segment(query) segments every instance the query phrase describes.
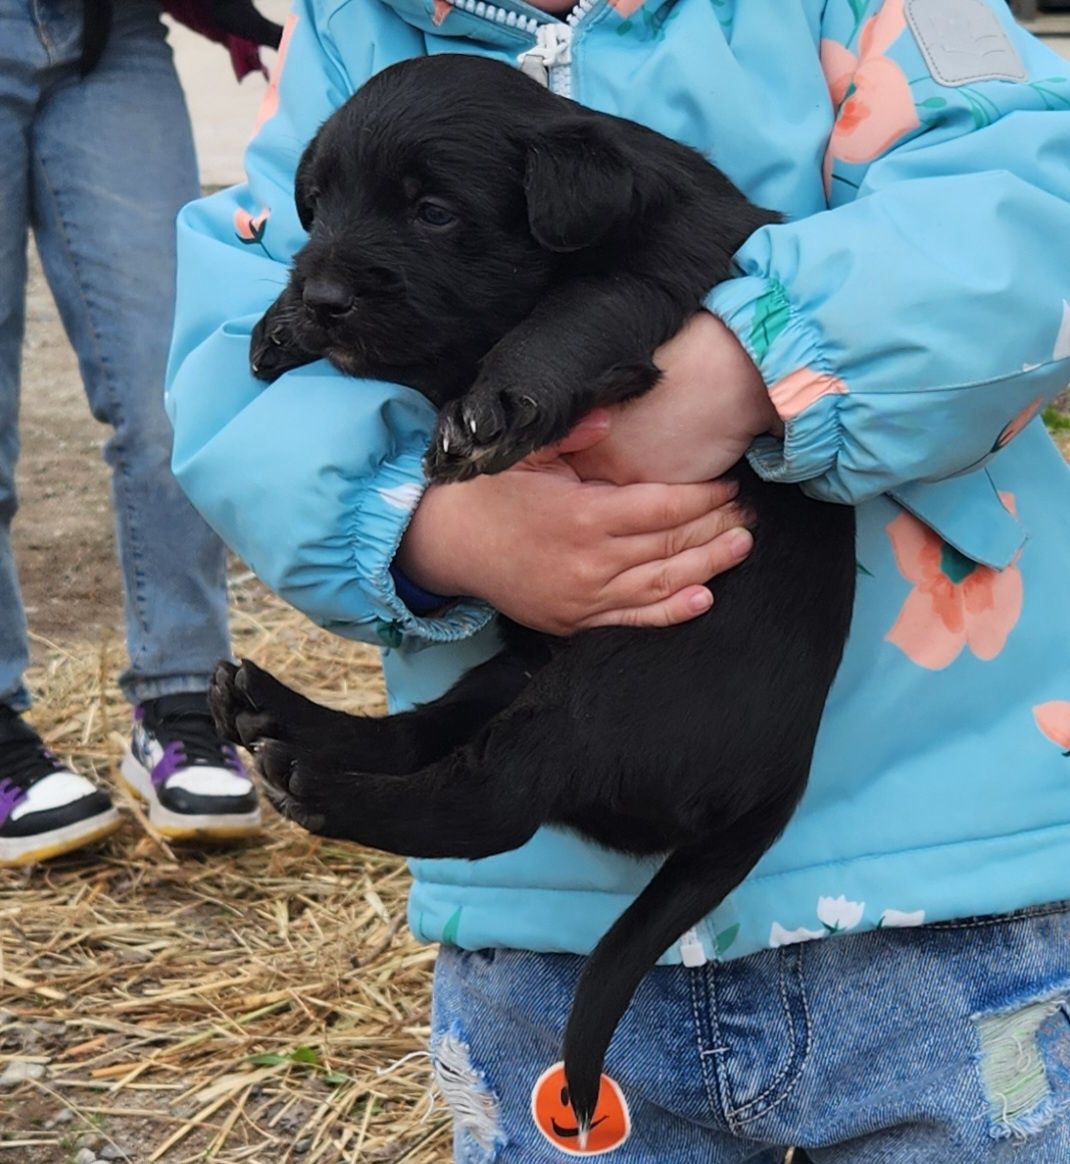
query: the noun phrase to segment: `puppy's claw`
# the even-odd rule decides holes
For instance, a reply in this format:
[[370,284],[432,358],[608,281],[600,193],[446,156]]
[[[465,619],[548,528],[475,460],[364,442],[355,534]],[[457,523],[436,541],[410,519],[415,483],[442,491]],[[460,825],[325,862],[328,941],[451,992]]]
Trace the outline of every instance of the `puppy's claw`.
[[296,774],[298,763],[290,748],[281,741],[275,740],[260,740],[256,754],[257,765],[268,785],[288,795],[291,791],[291,784]]
[[468,398],[462,402],[461,409],[462,415],[472,438],[472,447],[470,455],[475,456],[500,437],[508,425],[500,402],[492,397]]
[[427,476],[432,483],[460,482],[480,474],[500,472],[514,464],[543,443],[530,430],[531,421],[542,416],[536,400],[530,396],[507,400],[493,391],[482,391],[446,405],[440,413],[436,438],[426,460]]

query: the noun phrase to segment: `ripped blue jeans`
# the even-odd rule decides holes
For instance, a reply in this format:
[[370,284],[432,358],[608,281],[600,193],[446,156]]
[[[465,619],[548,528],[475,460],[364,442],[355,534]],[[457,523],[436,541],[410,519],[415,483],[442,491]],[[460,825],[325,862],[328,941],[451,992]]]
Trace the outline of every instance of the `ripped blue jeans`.
[[[1070,1162],[1070,902],[997,917],[836,937],[697,968],[659,967],[646,976],[611,1044],[604,1070],[618,1086],[626,1122],[611,1100],[602,1143],[588,1145],[616,1164],[781,1164],[788,1144],[802,1146],[813,1164],[1063,1164]],[[557,1164],[579,1153],[558,1079],[532,1092],[559,1055],[562,1032],[583,960],[579,957],[503,950],[470,952],[443,946],[436,968],[431,1047],[439,1086],[453,1110],[457,1164]]]

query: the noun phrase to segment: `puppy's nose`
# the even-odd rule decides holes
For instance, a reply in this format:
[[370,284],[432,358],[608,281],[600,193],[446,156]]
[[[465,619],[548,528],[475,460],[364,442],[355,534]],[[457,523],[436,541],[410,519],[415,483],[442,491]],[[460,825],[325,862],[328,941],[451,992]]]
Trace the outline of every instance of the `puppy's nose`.
[[354,297],[346,287],[339,283],[325,279],[310,279],[303,285],[302,298],[305,305],[318,318],[327,320],[346,314],[354,305]]

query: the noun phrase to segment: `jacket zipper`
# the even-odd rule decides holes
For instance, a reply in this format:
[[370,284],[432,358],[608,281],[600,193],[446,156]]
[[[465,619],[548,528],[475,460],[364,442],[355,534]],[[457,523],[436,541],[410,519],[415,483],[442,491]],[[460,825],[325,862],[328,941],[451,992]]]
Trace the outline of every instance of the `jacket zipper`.
[[538,81],[556,94],[568,98],[572,97],[572,40],[577,27],[596,4],[598,0],[579,0],[564,22],[552,22],[538,25],[536,31],[536,44],[518,56],[518,62],[523,72]]
[[679,940],[679,947],[683,966],[689,968],[695,968],[705,965],[708,961],[703,946],[696,929],[692,928],[684,933]]
[[520,54],[517,59],[522,72],[560,96],[571,97],[571,83],[572,43],[573,27],[566,22],[539,25],[536,31],[536,44]]
[[535,18],[509,11],[481,0],[446,0],[453,7],[489,21],[535,35],[540,25]]
[[576,27],[599,0],[580,0],[564,22],[557,21],[541,23],[535,18],[507,10],[484,0],[446,0],[453,7],[494,23],[517,29],[535,37],[535,45],[519,54],[517,60],[521,70],[558,95],[571,97],[572,89],[571,65],[572,61],[572,40]]

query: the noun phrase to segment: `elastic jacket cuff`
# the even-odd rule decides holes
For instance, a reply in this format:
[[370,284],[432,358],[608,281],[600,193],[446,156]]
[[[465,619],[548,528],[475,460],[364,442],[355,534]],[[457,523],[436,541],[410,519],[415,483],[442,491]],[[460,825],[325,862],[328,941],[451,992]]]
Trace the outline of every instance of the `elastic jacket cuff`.
[[707,298],[705,306],[733,331],[768,385],[771,400],[784,424],[784,438],[758,437],[747,455],[756,471],[767,480],[801,482],[821,476],[833,467],[842,443],[839,410],[847,386],[833,372],[821,352],[816,331],[793,310],[784,286],[772,277],[740,276],[718,285]]

